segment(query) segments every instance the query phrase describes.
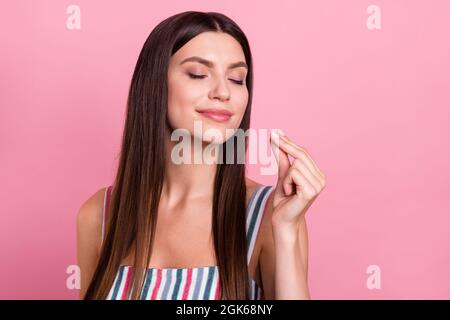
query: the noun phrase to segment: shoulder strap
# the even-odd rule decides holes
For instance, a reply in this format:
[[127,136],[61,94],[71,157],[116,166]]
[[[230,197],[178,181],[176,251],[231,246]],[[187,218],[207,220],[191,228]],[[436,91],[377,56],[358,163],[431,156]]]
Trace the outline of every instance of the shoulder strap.
[[259,229],[265,209],[267,205],[267,199],[269,198],[271,191],[274,187],[272,186],[260,186],[254,192],[247,208],[246,226],[247,234],[247,261],[249,264],[251,259]]
[[102,214],[102,225],[101,242],[103,243],[105,235],[105,231],[106,219],[109,211],[110,193],[111,195],[112,186],[108,186],[105,190],[104,200]]

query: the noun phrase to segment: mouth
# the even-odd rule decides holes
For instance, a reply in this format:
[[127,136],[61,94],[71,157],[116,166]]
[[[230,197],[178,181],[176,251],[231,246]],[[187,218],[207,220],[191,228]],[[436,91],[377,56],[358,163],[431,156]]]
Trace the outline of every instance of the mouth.
[[225,122],[229,120],[233,114],[229,111],[225,109],[203,109],[201,110],[197,110],[198,113],[205,117],[213,120],[219,122]]

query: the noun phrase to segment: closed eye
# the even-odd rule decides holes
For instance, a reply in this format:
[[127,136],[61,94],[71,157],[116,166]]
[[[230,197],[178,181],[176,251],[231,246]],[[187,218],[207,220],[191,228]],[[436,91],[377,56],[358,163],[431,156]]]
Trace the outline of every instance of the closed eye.
[[[197,75],[190,73],[189,74],[190,78],[197,79],[202,79],[206,77],[206,75]],[[228,80],[233,81],[231,82],[235,83],[239,85],[243,85],[243,81],[231,79]]]
[[194,79],[201,79],[207,77],[204,75],[197,75],[189,73],[189,76]]
[[239,85],[243,85],[243,81],[236,80],[230,79],[229,80]]

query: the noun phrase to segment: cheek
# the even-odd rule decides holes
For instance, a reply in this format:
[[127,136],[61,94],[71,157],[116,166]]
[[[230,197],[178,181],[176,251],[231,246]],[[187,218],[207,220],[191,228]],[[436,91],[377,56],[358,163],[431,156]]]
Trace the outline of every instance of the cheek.
[[184,109],[189,106],[193,101],[195,96],[188,84],[174,81],[173,83],[169,83],[168,96],[169,109]]
[[238,95],[236,95],[236,99],[234,103],[236,115],[238,115],[238,123],[236,124],[236,128],[239,127],[247,107],[248,99],[248,91],[245,90],[245,92],[241,93]]
[[186,127],[187,122],[191,121],[192,115],[195,110],[196,106],[196,102],[198,98],[196,91],[185,82],[173,82],[169,83],[168,96],[168,119],[172,127]]

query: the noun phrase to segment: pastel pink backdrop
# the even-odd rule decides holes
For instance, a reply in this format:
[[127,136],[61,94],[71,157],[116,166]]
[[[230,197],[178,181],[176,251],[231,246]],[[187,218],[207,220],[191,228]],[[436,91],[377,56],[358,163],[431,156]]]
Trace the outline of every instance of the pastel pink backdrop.
[[[1,48],[0,71],[0,299],[78,299],[78,291],[66,288],[66,267],[76,264],[76,215],[81,204],[97,190],[111,183],[118,159],[127,92],[137,56],[150,31],[163,19],[178,12],[192,10],[223,12],[237,22],[248,36],[254,57],[255,79],[252,128],[281,128],[300,145],[305,146],[328,179],[328,185],[307,213],[310,240],[309,273],[312,299],[450,299],[450,204],[448,200],[450,115],[450,26],[448,22],[449,1],[422,1],[221,1],[157,1],[29,1],[3,2],[0,20]],[[81,30],[66,29],[67,8],[71,3],[81,7]],[[368,30],[366,8],[372,3],[381,7],[381,30]],[[381,269],[381,290],[369,290],[366,285],[368,265],[378,265]],[[273,184],[277,176],[260,176],[258,166],[249,166],[249,175],[262,183]]]

